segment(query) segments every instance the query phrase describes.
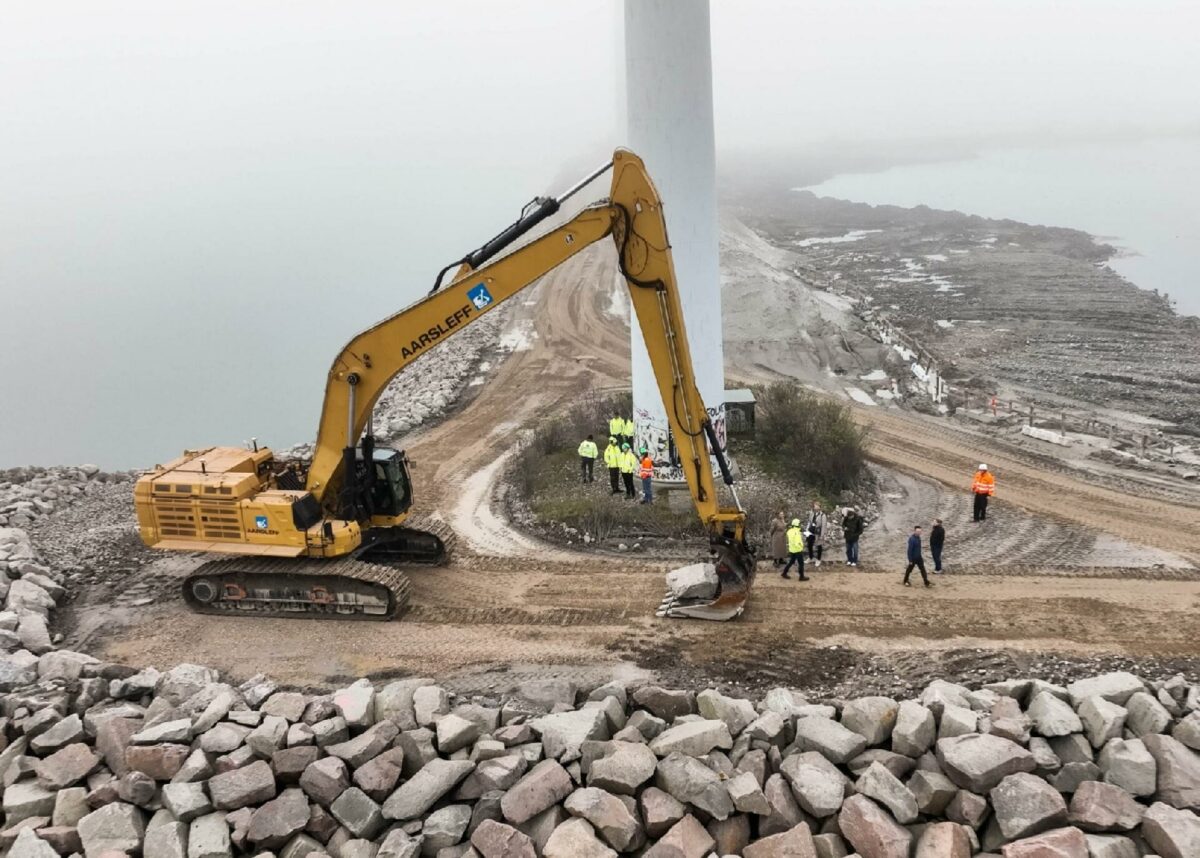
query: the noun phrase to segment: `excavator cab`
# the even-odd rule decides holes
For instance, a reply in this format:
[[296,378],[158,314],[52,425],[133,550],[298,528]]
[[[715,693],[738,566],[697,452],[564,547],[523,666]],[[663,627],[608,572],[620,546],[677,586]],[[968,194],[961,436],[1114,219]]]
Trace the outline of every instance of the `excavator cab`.
[[374,474],[361,481],[365,491],[369,492],[371,513],[375,516],[397,517],[407,512],[412,503],[412,489],[408,466],[407,458],[404,452],[388,448],[375,448],[372,454],[373,462],[368,466],[363,464],[361,450],[358,463],[364,472],[370,467]]

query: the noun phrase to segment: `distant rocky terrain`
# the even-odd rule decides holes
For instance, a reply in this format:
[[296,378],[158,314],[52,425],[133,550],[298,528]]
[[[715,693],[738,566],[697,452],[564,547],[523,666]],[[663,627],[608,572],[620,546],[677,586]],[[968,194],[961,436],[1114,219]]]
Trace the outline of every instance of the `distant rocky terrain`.
[[867,319],[884,319],[920,341],[940,362],[946,380],[982,394],[1043,395],[1069,403],[1087,403],[1098,409],[1120,409],[1166,423],[1162,431],[1193,435],[1200,415],[1200,318],[1177,316],[1165,296],[1137,288],[1104,264],[1116,251],[1078,230],[1030,225],[920,207],[873,206],[814,196],[811,192],[780,191],[733,203],[737,216],[794,260],[794,273],[812,287],[851,302],[854,314]]

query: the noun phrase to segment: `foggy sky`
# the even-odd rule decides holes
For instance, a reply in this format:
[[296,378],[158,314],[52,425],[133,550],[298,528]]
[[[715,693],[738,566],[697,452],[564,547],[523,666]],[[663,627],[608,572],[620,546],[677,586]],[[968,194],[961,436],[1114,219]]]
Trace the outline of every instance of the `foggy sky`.
[[[270,397],[279,445],[311,436],[327,363],[347,336],[421,295],[437,269],[503,227],[529,197],[559,186],[620,142],[620,4],[604,2],[146,2],[3,2],[0,39],[0,465],[87,461],[130,467],[196,443],[235,443],[256,432],[246,417]],[[1199,4],[1179,2],[926,2],[733,2],[712,0],[713,64],[718,150],[797,153],[916,140],[1026,141],[1197,128],[1200,122]]]

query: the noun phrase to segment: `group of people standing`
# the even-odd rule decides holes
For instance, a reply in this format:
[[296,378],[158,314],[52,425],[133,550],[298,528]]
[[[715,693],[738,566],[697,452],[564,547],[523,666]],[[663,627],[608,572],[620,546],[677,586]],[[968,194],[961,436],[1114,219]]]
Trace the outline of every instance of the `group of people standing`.
[[[777,568],[782,566],[781,577],[790,578],[789,572],[794,564],[797,568],[797,580],[808,581],[805,571],[805,559],[819,569],[822,563],[827,534],[831,527],[830,518],[823,510],[819,502],[814,501],[806,519],[794,518],[788,523],[784,510],[779,510],[772,522],[770,534],[770,557]],[[868,523],[855,507],[844,507],[840,524],[845,549],[845,565],[856,568],[859,563],[859,541]],[[903,580],[904,586],[910,586],[910,576],[914,569],[919,570],[926,587],[931,586],[922,554],[922,526],[916,525],[908,538],[906,552],[907,565]],[[930,555],[934,564],[933,574],[941,574],[943,570],[942,560],[946,534],[942,520],[935,517],[929,537]]]
[[[798,580],[808,581],[804,567],[805,557],[817,567],[821,567],[828,532],[831,526],[828,515],[823,510],[819,502],[814,501],[804,521],[794,517],[789,524],[784,510],[778,510],[772,522],[770,536],[770,555],[776,566],[783,566],[781,577],[788,578],[793,565],[797,566]],[[846,540],[846,564],[852,566],[857,565],[858,540],[866,524],[853,507],[844,510],[842,522],[843,535]]]
[[[653,460],[646,447],[642,447],[638,456],[632,450],[635,429],[633,421],[616,413],[609,421],[610,434],[607,447],[603,450],[603,459],[609,474],[611,495],[621,495],[623,490],[626,498],[632,500],[637,499],[634,481],[635,472],[641,483],[642,493],[639,503],[653,503]],[[601,455],[593,435],[589,435],[578,447],[581,471],[581,480],[585,484],[594,482],[594,463]]]

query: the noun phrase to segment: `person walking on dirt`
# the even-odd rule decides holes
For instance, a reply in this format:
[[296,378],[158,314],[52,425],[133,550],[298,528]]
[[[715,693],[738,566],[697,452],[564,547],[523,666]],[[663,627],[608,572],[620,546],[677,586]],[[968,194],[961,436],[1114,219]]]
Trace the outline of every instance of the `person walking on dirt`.
[[614,412],[613,416],[609,421],[610,436],[616,439],[620,442],[626,440],[623,438],[624,432],[624,426],[625,422],[619,412]]
[[994,494],[995,486],[995,476],[990,472],[987,464],[980,464],[976,473],[973,484],[974,503],[973,508],[973,522],[985,521],[989,499]]
[[788,553],[788,560],[780,576],[786,579],[790,577],[788,574],[793,564],[797,564],[798,572],[798,580],[803,581],[809,580],[804,573],[804,558],[806,535],[802,528],[800,518],[792,519],[791,525],[786,532],[786,537]]
[[623,434],[625,443],[632,445],[635,440],[635,426],[634,422],[631,418],[624,420],[622,432]]
[[827,516],[822,510],[819,502],[814,501],[806,523],[806,543],[808,554],[808,559],[815,562],[815,566],[819,568],[821,566],[827,520]]
[[929,544],[931,556],[934,564],[933,574],[942,574],[942,555],[945,539],[945,530],[941,519],[935,517],[929,538]]
[[588,435],[586,439],[578,446],[578,453],[580,458],[582,483],[586,484],[594,481],[594,463],[599,454],[598,448],[593,439],[593,435]]
[[845,543],[846,565],[857,568],[859,556],[859,541],[865,528],[865,522],[854,507],[847,507],[841,525]]
[[635,498],[636,494],[634,488],[634,472],[638,465],[638,460],[631,450],[628,442],[622,445],[622,451],[619,463],[619,467],[624,485],[626,498],[631,500]]
[[769,537],[769,555],[775,567],[780,567],[785,563],[788,555],[786,533],[788,526],[784,510],[779,509],[771,522]]
[[604,459],[609,475],[611,495],[621,494],[620,465],[621,452],[615,437],[610,437],[608,445],[604,451]]
[[643,447],[641,450],[641,458],[639,463],[638,474],[641,480],[642,490],[643,493],[641,503],[650,505],[653,501],[652,483],[654,462],[649,455],[647,449]]
[[909,579],[914,567],[919,568],[925,587],[931,587],[921,552],[921,525],[916,525],[908,539],[907,548],[907,558],[908,562],[903,581],[904,586],[911,586]]

